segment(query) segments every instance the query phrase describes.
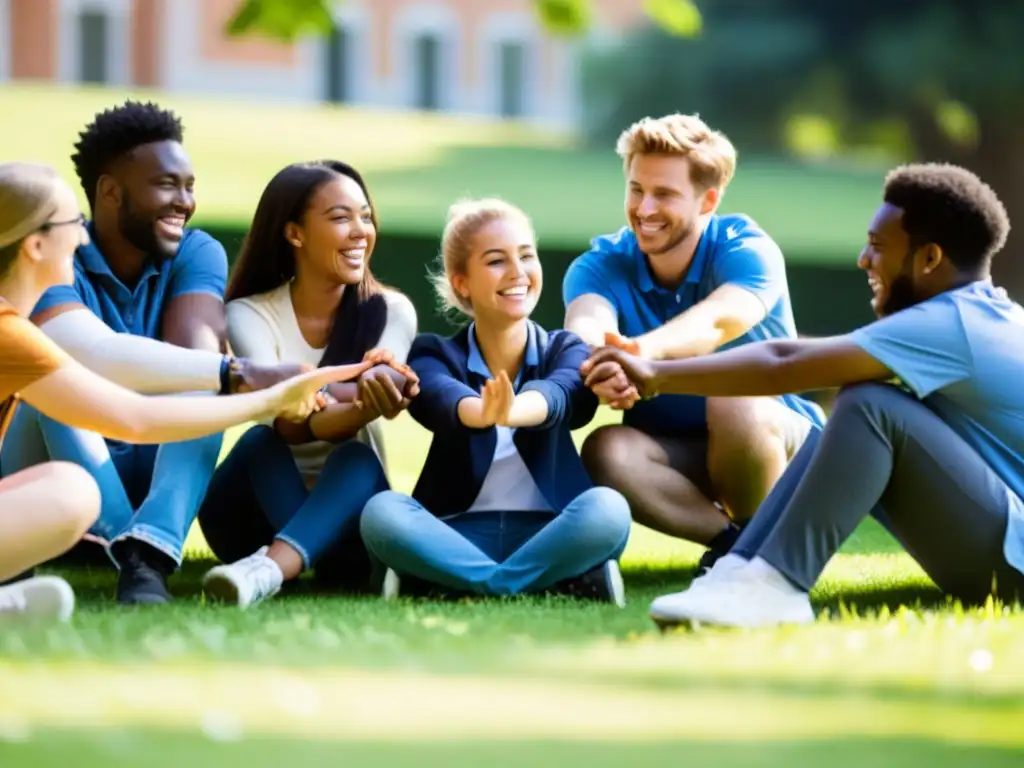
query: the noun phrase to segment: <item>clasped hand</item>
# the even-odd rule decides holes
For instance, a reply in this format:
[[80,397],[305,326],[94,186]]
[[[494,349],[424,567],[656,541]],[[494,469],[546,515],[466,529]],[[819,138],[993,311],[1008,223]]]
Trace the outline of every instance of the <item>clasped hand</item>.
[[397,361],[392,353],[387,349],[379,348],[368,351],[364,357],[364,363],[370,363],[371,367],[359,376],[357,395],[353,402],[356,407],[376,416],[392,419],[408,407],[411,401],[419,392],[419,379],[409,366]]
[[652,396],[653,370],[651,363],[639,356],[640,350],[636,341],[622,337],[617,334],[605,333],[605,346],[594,350],[580,368],[586,384],[600,400],[616,410],[627,410],[643,397]]

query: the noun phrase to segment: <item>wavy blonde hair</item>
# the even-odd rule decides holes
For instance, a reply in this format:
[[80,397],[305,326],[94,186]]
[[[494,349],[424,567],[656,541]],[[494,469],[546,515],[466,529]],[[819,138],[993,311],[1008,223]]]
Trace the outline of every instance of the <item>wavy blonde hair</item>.
[[676,113],[657,118],[646,117],[634,123],[618,137],[616,151],[623,161],[627,172],[634,157],[638,155],[660,154],[685,157],[689,160],[691,171],[691,182],[705,189],[714,188],[724,192],[735,173],[737,158],[735,147],[723,133],[711,129],[699,116]]
[[456,275],[465,274],[467,262],[471,252],[472,241],[483,228],[495,221],[504,220],[517,220],[525,224],[536,240],[536,236],[530,217],[518,207],[501,199],[492,197],[479,199],[467,199],[456,202],[449,209],[443,234],[437,268],[429,276],[443,313],[472,318],[474,314],[471,304],[454,289],[451,279]]

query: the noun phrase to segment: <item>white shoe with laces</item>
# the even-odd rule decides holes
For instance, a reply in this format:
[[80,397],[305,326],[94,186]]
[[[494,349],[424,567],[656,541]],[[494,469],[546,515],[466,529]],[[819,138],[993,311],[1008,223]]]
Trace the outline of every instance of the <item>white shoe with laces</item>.
[[203,581],[203,590],[207,597],[217,601],[232,603],[243,609],[250,607],[274,595],[280,590],[283,583],[283,573],[275,561],[265,555],[269,547],[263,547],[254,554],[230,564],[215,567],[206,574]]
[[796,588],[781,574],[759,558],[740,567],[730,566],[715,578],[708,580],[719,564],[698,584],[685,591],[660,597],[652,602],[649,612],[651,619],[662,628],[683,624],[698,625],[703,624],[750,629],[781,624],[804,624],[813,622],[815,617],[807,593]]
[[0,628],[15,625],[29,625],[53,622],[67,622],[73,613],[75,605],[75,596],[72,587],[62,578],[55,576],[41,576],[27,579],[0,587]]

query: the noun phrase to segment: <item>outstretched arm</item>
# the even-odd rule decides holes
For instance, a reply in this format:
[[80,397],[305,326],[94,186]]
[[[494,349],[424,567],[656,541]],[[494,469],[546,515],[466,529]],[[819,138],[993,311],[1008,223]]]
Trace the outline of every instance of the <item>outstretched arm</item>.
[[895,376],[888,367],[845,335],[819,339],[776,340],[754,343],[710,355],[681,360],[647,361],[618,349],[607,347],[596,351],[580,368],[590,386],[622,369],[636,386],[641,396],[653,396],[659,394],[687,394],[707,396],[768,396],[838,387],[859,382],[885,380]]

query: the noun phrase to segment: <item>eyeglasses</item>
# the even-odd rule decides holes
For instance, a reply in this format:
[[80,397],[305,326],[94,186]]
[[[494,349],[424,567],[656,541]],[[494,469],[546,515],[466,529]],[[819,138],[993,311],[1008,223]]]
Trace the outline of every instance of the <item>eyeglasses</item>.
[[76,225],[83,227],[87,226],[87,221],[86,217],[82,212],[75,219],[63,221],[48,221],[41,225],[38,231],[46,233],[56,227]]

